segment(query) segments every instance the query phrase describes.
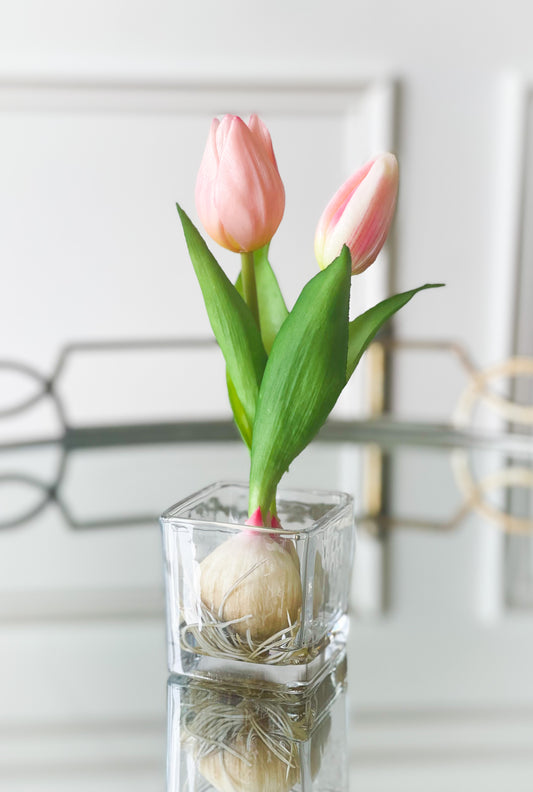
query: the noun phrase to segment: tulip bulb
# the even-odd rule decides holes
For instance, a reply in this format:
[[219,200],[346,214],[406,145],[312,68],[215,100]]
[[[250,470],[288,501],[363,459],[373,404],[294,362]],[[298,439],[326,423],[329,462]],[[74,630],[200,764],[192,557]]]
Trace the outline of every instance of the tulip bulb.
[[198,768],[206,780],[219,792],[288,792],[298,779],[298,768],[294,760],[289,764],[277,756],[260,740],[255,737],[248,741],[245,735],[239,735],[231,746],[231,750],[222,749],[218,751],[212,752],[198,760]]
[[294,624],[298,619],[302,604],[302,593],[300,573],[294,548],[290,551],[284,543],[265,532],[247,530],[239,533],[219,546],[200,563],[200,579],[201,597],[205,606],[223,622],[240,619],[231,626],[239,635],[246,637],[248,630],[252,641],[262,642]]

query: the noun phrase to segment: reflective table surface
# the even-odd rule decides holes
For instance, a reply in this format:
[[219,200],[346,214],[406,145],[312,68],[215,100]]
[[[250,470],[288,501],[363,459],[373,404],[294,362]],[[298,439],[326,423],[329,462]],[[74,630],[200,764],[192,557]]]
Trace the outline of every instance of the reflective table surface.
[[247,457],[226,423],[162,426],[102,427],[67,433],[60,441],[5,442],[0,449],[0,787],[18,792],[187,790],[230,789],[403,791],[533,789],[533,540],[531,534],[531,444],[528,437],[485,438],[442,428],[379,422],[332,424],[292,467],[286,482],[295,487],[345,490],[355,496],[358,533],[347,664],[332,704],[315,703],[316,719],[305,727],[280,702],[252,703],[235,691],[193,689],[182,679],[167,680],[164,598],[158,514],[180,498],[219,478],[241,481],[247,478]]

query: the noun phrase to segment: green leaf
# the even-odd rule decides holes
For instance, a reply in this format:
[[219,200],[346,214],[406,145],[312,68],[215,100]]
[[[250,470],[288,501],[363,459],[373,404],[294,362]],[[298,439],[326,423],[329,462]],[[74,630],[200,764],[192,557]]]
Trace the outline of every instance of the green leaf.
[[264,513],[271,506],[279,480],[294,458],[306,447],[328,416],[345,384],[348,335],[348,317],[351,265],[349,250],[345,247],[339,257],[327,268],[314,277],[303,289],[293,309],[280,328],[272,348],[264,373],[259,395],[253,434],[250,481],[250,509],[261,508]]
[[212,329],[224,356],[228,373],[244,417],[235,418],[238,425],[241,430],[239,419],[249,427],[253,427],[259,388],[267,358],[258,329],[249,308],[217,262],[198,231],[181,207],[177,205],[192,263],[200,285]]
[[[255,274],[257,289],[261,336],[265,350],[269,354],[278,331],[289,313],[283,297],[275,274],[268,260],[268,252],[269,244],[254,252]],[[235,286],[242,297],[243,295],[241,275],[240,273]]]
[[[255,275],[258,295],[258,302],[260,321],[260,329],[263,345],[268,355],[269,354],[278,331],[288,314],[288,311],[275,275],[268,261],[268,252],[269,244],[254,252]],[[249,449],[251,449],[253,429],[247,418],[231,378],[227,371],[227,386],[229,399],[236,424],[243,439]],[[239,274],[235,286],[239,294],[244,299],[241,274]]]
[[253,426],[249,421],[239,398],[232,380],[226,369],[226,378],[228,395],[235,422],[243,440],[249,449],[251,449],[252,442]]
[[265,349],[269,355],[279,329],[289,314],[276,277],[268,259],[268,244],[254,253],[260,322],[261,335]]
[[382,325],[410,300],[416,293],[425,289],[441,287],[445,284],[426,284],[422,286],[406,292],[394,295],[382,301],[349,323],[349,335],[346,377],[346,382],[350,379],[362,355],[369,345]]

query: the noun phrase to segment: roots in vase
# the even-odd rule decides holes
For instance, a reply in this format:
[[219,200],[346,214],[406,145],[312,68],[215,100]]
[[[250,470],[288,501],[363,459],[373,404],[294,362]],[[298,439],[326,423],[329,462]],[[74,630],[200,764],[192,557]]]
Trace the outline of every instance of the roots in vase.
[[184,708],[182,723],[183,738],[194,756],[201,774],[219,791],[255,792],[260,789],[264,792],[279,792],[290,789],[299,777],[299,759],[297,747],[294,741],[298,728],[280,706],[266,702],[250,705],[245,699],[231,707],[217,699],[210,693],[205,693],[205,701],[199,702],[196,695],[192,708]]
[[296,638],[300,629],[300,618],[292,625],[288,619],[288,626],[262,642],[253,642],[249,629],[244,636],[234,630],[234,625],[249,617],[246,615],[237,620],[221,621],[202,603],[201,612],[201,622],[194,624],[183,624],[180,629],[180,641],[182,649],[221,659],[278,665],[298,664],[309,660],[309,650],[298,647]]

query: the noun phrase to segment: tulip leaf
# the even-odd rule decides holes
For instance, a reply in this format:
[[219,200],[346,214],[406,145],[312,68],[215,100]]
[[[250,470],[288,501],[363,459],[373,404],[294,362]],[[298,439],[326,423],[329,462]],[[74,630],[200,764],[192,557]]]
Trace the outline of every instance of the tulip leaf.
[[227,388],[230,405],[232,410],[235,422],[240,434],[248,449],[251,449],[253,429],[253,425],[249,421],[241,402],[237,394],[235,387],[227,370],[226,373]]
[[[269,354],[278,330],[289,313],[275,275],[268,260],[268,252],[269,244],[254,252],[254,261],[260,323],[260,329],[263,345],[268,355]],[[243,439],[250,450],[251,447],[253,427],[249,423],[230,376],[227,371],[227,386],[229,399],[236,424]],[[235,286],[240,295],[244,299],[241,274],[239,274]]]
[[269,355],[276,337],[281,326],[287,317],[288,311],[277,280],[268,259],[268,245],[255,252],[254,257],[256,276],[261,335],[265,349]]
[[368,310],[349,323],[349,334],[346,378],[346,382],[350,379],[362,355],[384,323],[389,319],[413,297],[418,292],[427,289],[440,287],[445,284],[426,284],[420,287],[389,297]]
[[351,258],[348,248],[344,247],[340,255],[331,265],[308,282],[276,336],[264,373],[258,399],[252,443],[250,485],[250,509],[254,510],[259,506],[264,514],[271,506],[278,482],[293,460],[310,442],[327,418],[345,384],[348,336],[348,316],[351,268]]
[[[268,260],[268,252],[269,244],[254,252],[254,260],[261,336],[265,350],[269,354],[278,331],[288,314],[288,311],[275,274]],[[242,279],[240,274],[236,283],[236,287],[243,298]]]
[[177,205],[188,249],[201,289],[212,329],[224,356],[228,373],[237,399],[232,405],[239,405],[236,422],[242,433],[242,426],[253,427],[258,393],[267,357],[263,347],[259,331],[249,308],[217,262],[199,232],[183,210]]

